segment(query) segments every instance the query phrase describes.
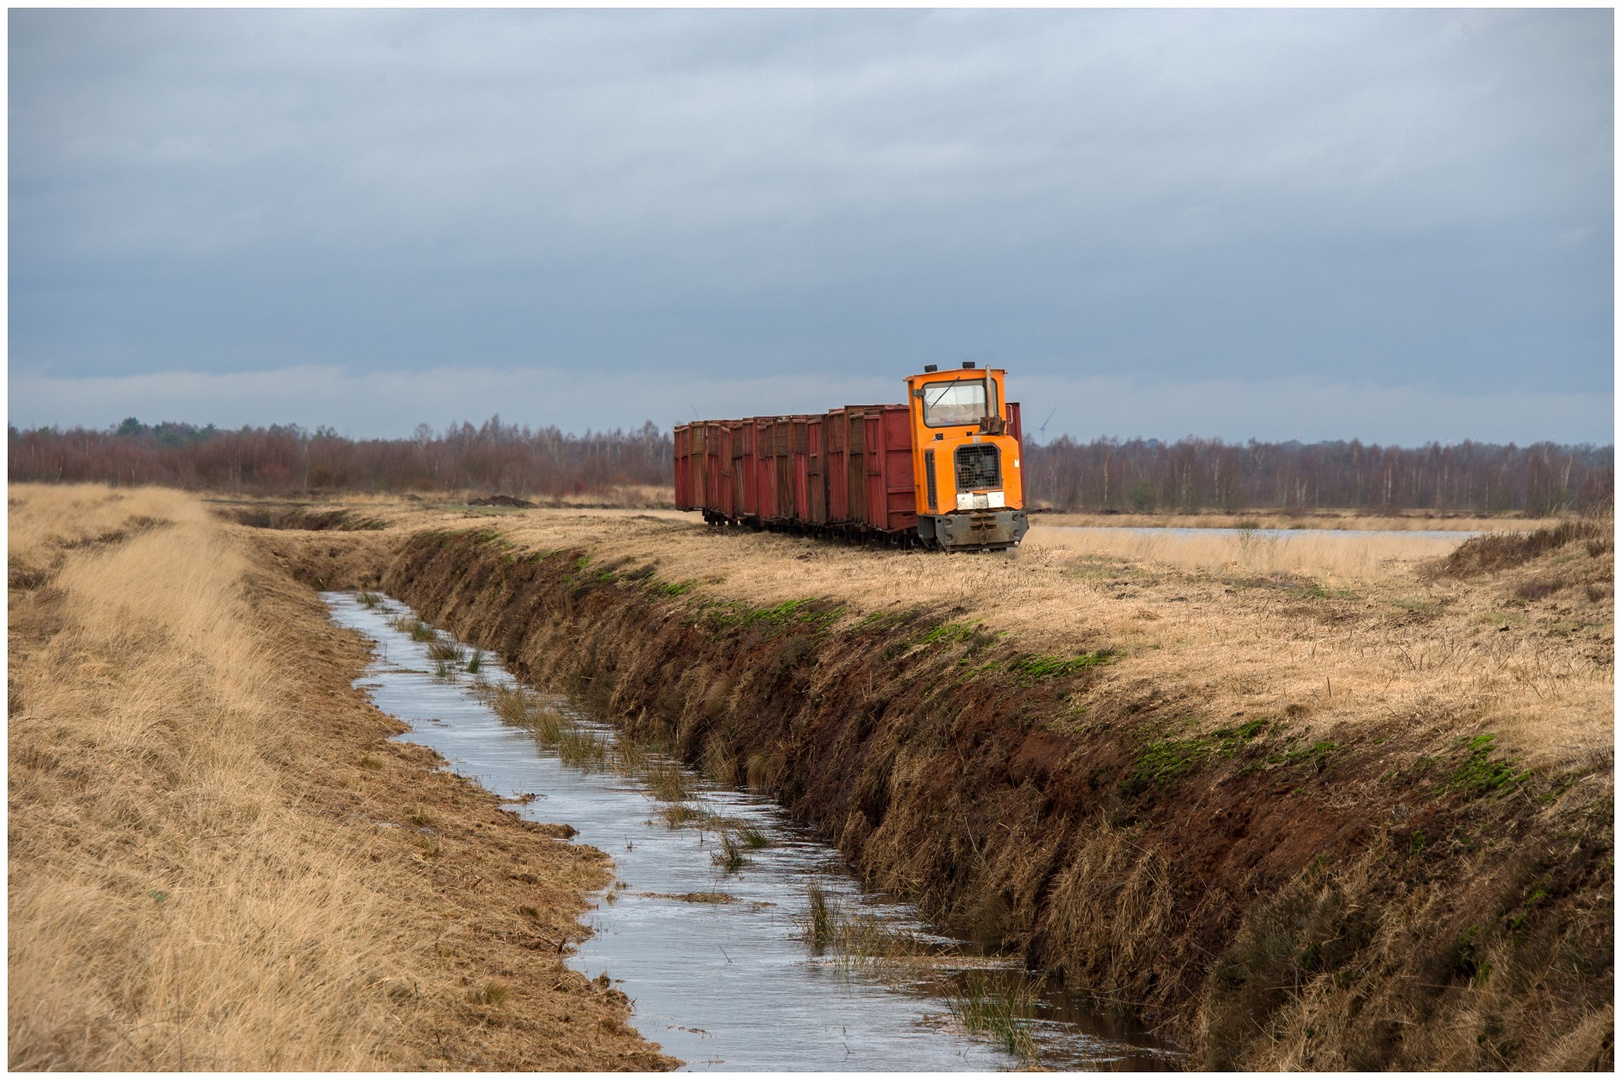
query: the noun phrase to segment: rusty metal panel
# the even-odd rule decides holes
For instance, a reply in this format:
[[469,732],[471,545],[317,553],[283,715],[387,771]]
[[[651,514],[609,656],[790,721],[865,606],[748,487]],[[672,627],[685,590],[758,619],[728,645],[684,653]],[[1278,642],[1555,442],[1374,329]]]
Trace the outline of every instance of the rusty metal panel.
[[866,412],[859,408],[847,407],[845,411],[847,438],[847,510],[848,520],[860,524],[866,524],[868,519],[867,482],[865,454],[863,450],[865,444]]
[[739,516],[746,520],[759,518],[759,496],[757,480],[758,460],[756,453],[758,434],[753,418],[739,421],[738,437],[742,438],[744,447],[743,456],[739,459],[742,473],[741,485],[743,494],[739,507]]
[[745,503],[746,454],[748,427],[743,421],[727,421],[725,425],[729,447],[728,506],[728,515],[735,518],[742,514]]
[[1016,402],[1007,402],[1007,418],[1008,424],[1007,433],[1022,445],[1022,428],[1020,414],[1020,404]]
[[705,506],[720,513],[722,480],[721,471],[721,425],[717,422],[705,423],[705,450],[704,463],[705,493]]
[[807,428],[808,418],[804,416],[791,417],[790,461],[793,519],[798,524],[809,524],[811,519],[809,472],[809,438]]
[[718,468],[718,488],[715,493],[716,501],[715,509],[730,518],[734,515],[734,489],[733,478],[736,464],[733,454],[733,423],[723,421],[717,424],[719,441]]
[[684,470],[689,502],[693,508],[705,509],[703,478],[703,427],[700,423],[690,425],[687,432],[687,445],[684,457]]
[[885,515],[884,509],[885,485],[883,473],[884,453],[882,414],[876,411],[870,411],[863,415],[863,445],[864,499],[860,521],[864,524],[874,529],[884,529]]
[[776,486],[773,466],[774,418],[757,417],[752,420],[753,426],[755,457],[755,511],[758,518],[763,521],[776,517]]
[[889,532],[916,528],[917,500],[912,455],[911,417],[907,406],[885,406],[877,428],[881,437],[880,471],[883,477],[884,504],[881,528]]
[[827,488],[828,523],[841,523],[849,520],[849,490],[847,461],[848,425],[844,409],[834,409],[826,414],[823,427],[823,433],[826,443],[824,455],[825,465],[825,481]]
[[692,496],[697,506],[708,509],[708,505],[705,481],[705,424],[694,424],[691,433],[691,440],[689,465],[692,488]]
[[697,508],[692,500],[688,450],[690,443],[689,426],[684,424],[676,426],[673,431],[673,473],[676,508],[680,510],[691,510]]
[[807,419],[808,447],[807,461],[809,501],[808,521],[816,525],[825,525],[828,520],[828,493],[826,475],[826,465],[823,432],[825,416],[814,416]]
[[774,488],[774,520],[787,523],[793,520],[795,510],[793,463],[791,451],[792,443],[792,419],[780,417],[773,422],[773,450],[772,469]]

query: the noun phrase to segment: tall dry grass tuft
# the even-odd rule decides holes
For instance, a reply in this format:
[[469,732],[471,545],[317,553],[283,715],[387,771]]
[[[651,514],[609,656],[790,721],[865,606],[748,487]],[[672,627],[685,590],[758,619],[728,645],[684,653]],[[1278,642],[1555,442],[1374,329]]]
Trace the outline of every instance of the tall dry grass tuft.
[[1546,552],[1552,551],[1577,541],[1584,541],[1592,554],[1597,555],[1614,548],[1614,520],[1606,518],[1587,518],[1563,522],[1527,533],[1495,532],[1470,539],[1450,554],[1441,569],[1445,573],[1459,577],[1505,569],[1521,565]]
[[1040,932],[1052,939],[1060,955],[1091,960],[1085,981],[1099,999],[1109,1003],[1128,1004],[1145,999],[1151,978],[1166,978],[1169,958],[1159,954],[1174,921],[1173,898],[1163,855],[1135,844],[1131,831],[1115,827],[1101,817],[1078,833],[1068,861],[1052,883],[1053,899],[1048,908]]

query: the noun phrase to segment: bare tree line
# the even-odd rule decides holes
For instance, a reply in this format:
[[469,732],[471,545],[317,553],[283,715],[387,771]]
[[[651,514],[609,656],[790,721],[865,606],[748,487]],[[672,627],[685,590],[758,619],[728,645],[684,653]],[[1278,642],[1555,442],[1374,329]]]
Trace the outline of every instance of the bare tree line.
[[1025,481],[1033,497],[1065,511],[1183,512],[1269,508],[1291,511],[1322,509],[1518,512],[1539,516],[1564,509],[1585,510],[1610,505],[1614,481],[1614,446],[1537,444],[1525,447],[1469,442],[1406,448],[1348,441],[1227,444],[1220,440],[1187,438],[1178,441],[1097,439],[1085,444],[1063,437],[1047,444],[1026,444]]
[[465,422],[437,433],[420,424],[412,438],[351,440],[322,427],[311,432],[292,424],[227,431],[179,423],[145,425],[132,418],[112,430],[9,429],[9,478],[13,481],[97,481],[120,485],[153,484],[184,488],[275,494],[324,489],[394,492],[467,489],[516,495],[560,495],[603,490],[625,484],[669,485],[673,451],[672,438],[649,422],[635,430],[569,434],[551,426],[536,430],[502,423],[497,416],[477,427]]
[[[393,492],[451,490],[550,496],[598,491],[625,484],[667,485],[671,482],[672,438],[649,421],[638,429],[576,434],[504,424],[496,416],[478,427],[466,422],[437,432],[421,424],[410,439],[351,440],[322,427],[312,432],[291,424],[226,431],[181,423],[143,424],[133,418],[110,430],[9,429],[9,478],[13,481],[86,481],[275,494],[325,489]],[[1026,488],[1032,500],[1067,512],[1345,509],[1547,513],[1609,506],[1614,482],[1614,447],[1539,443],[1524,447],[1469,442],[1408,448],[1351,442],[1229,444],[1216,439],[1075,441],[1065,436],[1044,445],[1028,439],[1024,451]]]

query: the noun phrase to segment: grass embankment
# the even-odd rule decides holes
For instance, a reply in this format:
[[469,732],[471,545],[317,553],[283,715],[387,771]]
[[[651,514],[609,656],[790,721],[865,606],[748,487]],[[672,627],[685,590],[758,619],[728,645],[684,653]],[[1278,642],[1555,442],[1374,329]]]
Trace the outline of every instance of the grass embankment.
[[336,580],[361,546],[394,537],[384,585],[463,637],[498,650],[539,684],[566,689],[644,737],[664,740],[714,775],[768,791],[839,844],[871,879],[1024,954],[1030,963],[1160,1024],[1205,1066],[1328,1068],[1606,1067],[1612,1059],[1612,729],[1614,556],[1608,524],[1581,523],[1544,542],[1480,539],[1450,562],[1416,551],[1309,574],[1272,569],[1253,551],[1204,567],[1079,552],[1033,534],[1014,557],[955,557],[846,548],[788,537],[708,529],[676,515],[442,512],[381,508],[389,530],[375,537],[275,536],[274,543],[309,580]]
[[222,525],[194,498],[166,491],[20,485],[9,489],[9,1066],[13,1069],[188,1070],[664,1068],[671,1064],[626,1026],[625,996],[562,966],[588,891],[610,880],[606,856],[556,839],[564,830],[523,824],[422,749],[386,741],[398,728],[349,685],[368,656],[359,640],[332,627],[319,600],[247,540],[246,530]]

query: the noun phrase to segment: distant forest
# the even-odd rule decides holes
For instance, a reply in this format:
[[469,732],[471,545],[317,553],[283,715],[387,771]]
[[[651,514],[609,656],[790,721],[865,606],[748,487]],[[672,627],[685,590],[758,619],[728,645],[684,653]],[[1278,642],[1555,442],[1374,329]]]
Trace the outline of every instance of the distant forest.
[[349,439],[323,427],[311,432],[293,424],[228,431],[180,423],[144,424],[132,417],[110,430],[9,430],[9,476],[12,481],[98,481],[121,485],[154,484],[183,488],[276,494],[321,490],[401,492],[465,490],[522,495],[579,494],[635,484],[670,486],[672,479],[673,439],[649,422],[639,429],[575,435],[550,427],[537,430],[505,424],[497,416],[477,427],[465,422],[436,433],[421,424],[410,439]]
[[1046,445],[1026,447],[1025,478],[1033,497],[1067,511],[1194,511],[1274,508],[1285,511],[1322,509],[1512,512],[1541,516],[1563,510],[1593,510],[1610,506],[1614,482],[1614,447],[1570,446],[1542,442],[1526,447],[1469,442],[1408,448],[1343,441],[1227,444],[1221,441],[1187,438],[1177,441],[1100,439],[1083,444],[1064,437]]
[[[436,432],[421,424],[411,439],[351,440],[321,427],[312,432],[293,425],[227,431],[181,423],[146,425],[133,418],[110,430],[9,429],[10,481],[99,481],[119,485],[151,484],[270,495],[325,490],[394,492],[468,490],[528,497],[603,492],[622,485],[670,485],[672,437],[649,422],[637,430],[575,434],[503,424],[497,416],[477,427],[467,422]],[[1526,447],[1473,443],[1405,448],[1348,442],[1236,444],[1189,438],[1176,441],[1099,439],[1083,443],[1064,437],[1047,444],[1025,443],[1023,467],[1029,499],[1068,511],[1182,512],[1273,508],[1288,511],[1332,509],[1548,513],[1609,507],[1614,484],[1614,448],[1540,443]]]

